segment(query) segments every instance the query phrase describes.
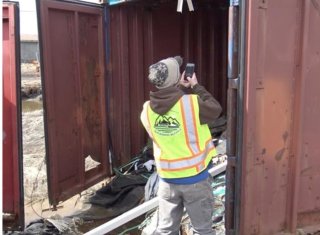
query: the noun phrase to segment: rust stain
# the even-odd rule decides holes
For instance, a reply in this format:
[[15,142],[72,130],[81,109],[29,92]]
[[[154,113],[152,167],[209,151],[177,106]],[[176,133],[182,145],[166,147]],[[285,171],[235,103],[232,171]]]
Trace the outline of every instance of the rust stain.
[[283,148],[277,152],[275,156],[275,159],[278,161],[280,161],[282,158],[285,151],[285,148]]
[[289,134],[288,135],[288,131],[285,131],[282,137],[283,137],[284,142],[286,142],[288,138]]
[[320,6],[318,5],[320,5],[318,1],[316,0],[311,0],[313,6],[317,11],[320,16]]
[[302,170],[301,171],[301,175],[303,176],[304,175],[308,175],[309,172],[312,172],[313,167],[311,166],[306,168]]

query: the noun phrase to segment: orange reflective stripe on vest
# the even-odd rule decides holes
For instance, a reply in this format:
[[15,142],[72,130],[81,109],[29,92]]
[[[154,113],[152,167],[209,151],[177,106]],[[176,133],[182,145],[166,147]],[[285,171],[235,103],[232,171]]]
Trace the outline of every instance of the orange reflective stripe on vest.
[[214,149],[214,146],[211,140],[209,140],[204,151],[200,152],[194,156],[193,157],[182,159],[184,158],[172,160],[166,160],[160,159],[159,164],[160,165],[162,170],[167,171],[173,171],[177,170],[190,168],[195,167],[199,167],[200,169],[198,170],[202,170],[204,166],[204,162],[210,150]]

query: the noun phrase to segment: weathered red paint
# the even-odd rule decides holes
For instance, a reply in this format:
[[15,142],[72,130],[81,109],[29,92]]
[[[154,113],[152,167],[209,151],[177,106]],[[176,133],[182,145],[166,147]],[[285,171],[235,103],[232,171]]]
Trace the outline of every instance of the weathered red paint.
[[3,174],[3,223],[4,229],[22,230],[24,226],[24,208],[22,170],[22,149],[21,120],[20,97],[20,51],[19,20],[18,3],[3,3],[2,9],[3,15],[3,25],[2,23],[3,31],[3,86]]
[[247,17],[246,60],[244,87],[244,116],[241,188],[240,221],[240,235],[252,234],[261,235],[277,234],[281,232],[288,232],[295,235],[297,227],[320,224],[320,157],[320,147],[318,143],[320,128],[319,122],[320,110],[319,76],[320,72],[320,24],[319,1],[283,0],[250,1],[246,0],[247,7],[246,12]]
[[[82,191],[110,174],[108,155],[107,120],[106,113],[105,56],[103,18],[103,8],[72,3],[47,0],[37,1],[40,22],[42,62],[42,79],[45,116],[46,149],[49,197],[51,203],[55,205],[64,200]],[[85,159],[89,156],[102,164],[97,167],[86,172],[85,168]]]

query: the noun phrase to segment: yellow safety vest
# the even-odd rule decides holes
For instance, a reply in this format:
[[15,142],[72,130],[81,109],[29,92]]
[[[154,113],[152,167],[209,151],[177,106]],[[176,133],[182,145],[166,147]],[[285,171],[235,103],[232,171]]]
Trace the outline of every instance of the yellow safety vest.
[[[183,95],[180,99],[166,114],[160,115],[154,112],[150,106],[149,101],[145,103],[141,118],[144,125],[153,141],[154,154],[158,173],[162,178],[181,178],[194,176],[206,169],[212,158],[217,155],[216,150],[214,146],[209,128],[207,124],[201,125],[199,118],[199,107],[197,95]],[[148,117],[143,118],[143,114]]]

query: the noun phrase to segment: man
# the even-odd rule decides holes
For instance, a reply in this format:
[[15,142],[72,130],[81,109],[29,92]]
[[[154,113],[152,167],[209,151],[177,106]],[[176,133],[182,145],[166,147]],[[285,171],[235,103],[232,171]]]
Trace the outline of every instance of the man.
[[159,223],[155,234],[178,234],[184,206],[190,218],[194,234],[207,235],[214,235],[212,228],[213,198],[209,177],[208,169],[211,165],[211,160],[216,154],[209,129],[207,124],[213,122],[221,114],[221,106],[203,86],[199,85],[195,73],[185,81],[184,74],[180,75],[181,57],[166,58],[149,67],[149,81],[157,87],[158,91],[150,93],[150,101],[145,102],[141,116],[141,120],[153,142],[153,148],[157,170],[160,177],[158,194],[159,198]]

